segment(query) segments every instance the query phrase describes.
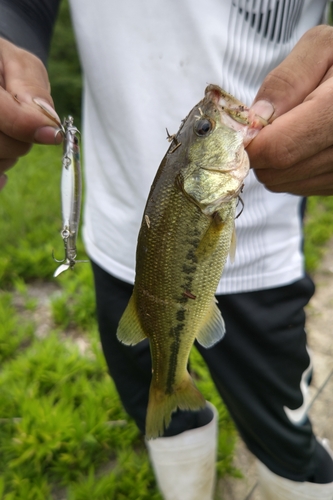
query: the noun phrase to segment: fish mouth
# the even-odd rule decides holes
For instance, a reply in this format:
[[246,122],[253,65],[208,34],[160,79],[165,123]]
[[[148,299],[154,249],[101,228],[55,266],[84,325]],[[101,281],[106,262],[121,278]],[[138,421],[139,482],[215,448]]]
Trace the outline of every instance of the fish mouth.
[[225,112],[230,114],[235,120],[244,125],[249,124],[248,114],[250,109],[243,103],[230,94],[219,87],[219,86],[211,84],[205,88],[205,98],[212,102],[221,109]]
[[222,122],[234,130],[242,134],[245,149],[256,136],[261,129],[269,123],[261,117],[257,115],[247,106],[233,96],[222,89],[217,85],[211,84],[206,87],[205,94],[205,99],[213,103],[220,112]]

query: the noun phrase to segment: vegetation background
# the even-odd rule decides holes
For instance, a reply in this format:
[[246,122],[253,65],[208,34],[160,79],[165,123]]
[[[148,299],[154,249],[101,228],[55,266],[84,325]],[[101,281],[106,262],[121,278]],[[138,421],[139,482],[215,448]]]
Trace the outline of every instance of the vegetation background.
[[[93,282],[90,266],[86,264],[76,265],[74,272],[65,273],[55,280],[52,276],[56,266],[51,256],[53,248],[58,259],[62,255],[60,195],[61,148],[36,146],[9,174],[8,186],[0,194],[0,394],[0,500],[161,500],[151,471],[142,437],[124,411],[106,368],[98,338],[95,314]],[[51,50],[49,69],[53,95],[58,113],[62,116],[73,114],[76,124],[81,124],[81,100],[82,84],[79,60],[76,51],[67,1],[63,0]],[[204,363],[194,349],[191,358],[192,373],[203,394],[216,405],[219,411],[219,434],[218,473],[220,478],[227,474],[240,475],[231,465],[236,434],[228,413],[216,392]],[[308,202],[305,245],[308,272],[312,272],[319,263],[327,241],[333,234],[333,198],[312,198]],[[85,257],[81,239],[78,246],[79,257]]]

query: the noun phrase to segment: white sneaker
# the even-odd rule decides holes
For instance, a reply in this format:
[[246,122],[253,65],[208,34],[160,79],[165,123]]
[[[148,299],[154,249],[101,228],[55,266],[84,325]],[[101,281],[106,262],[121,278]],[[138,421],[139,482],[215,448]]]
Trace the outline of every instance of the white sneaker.
[[[259,477],[259,483],[260,489],[264,496],[265,500],[333,500],[333,482],[324,484],[319,484],[307,482],[300,482],[294,481],[278,476],[270,470],[261,462],[257,460],[257,466]],[[333,460],[333,454],[327,439],[321,439],[320,442],[331,456]]]

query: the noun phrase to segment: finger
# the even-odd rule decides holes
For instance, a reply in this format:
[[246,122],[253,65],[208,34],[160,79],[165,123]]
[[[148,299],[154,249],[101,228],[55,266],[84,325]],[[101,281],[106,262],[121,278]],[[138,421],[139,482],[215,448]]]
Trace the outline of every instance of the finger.
[[289,182],[276,184],[277,185],[264,185],[268,190],[275,193],[288,193],[301,196],[311,196],[315,195],[320,196],[327,196],[333,194],[333,173],[331,172],[309,179],[305,179],[298,181]]
[[333,65],[332,67],[328,69],[328,70],[324,76],[320,83],[322,83],[329,79],[333,77]]
[[26,142],[19,141],[0,132],[0,147],[1,157],[7,159],[20,157],[25,155],[29,152],[31,148],[31,144]]
[[271,121],[285,113],[302,102],[320,83],[324,79],[326,74],[331,71],[333,64],[333,53],[332,49],[333,41],[333,28],[329,26],[318,26],[306,32],[283,62],[267,75],[262,84],[258,92],[254,101],[266,100],[273,104],[274,108],[274,112]]
[[7,182],[7,176],[3,174],[1,174],[0,177],[0,192],[3,189]]
[[282,169],[268,168],[255,170],[258,180],[270,189],[281,184],[285,184],[313,178],[323,174],[327,174],[333,172],[333,148],[332,146],[302,162],[298,163],[289,169]]
[[333,131],[331,125],[333,118],[332,109],[333,77],[333,53],[331,49],[333,42],[333,28],[325,26],[319,26],[307,32],[301,39],[287,58],[275,69],[265,79],[256,97],[252,112],[256,113],[257,107],[259,115],[266,98],[274,106],[274,113],[271,118],[272,124],[262,130],[250,145],[248,149],[252,167],[257,168],[288,168],[326,148],[333,143]]
[[280,169],[286,169],[320,152],[333,144],[333,129],[332,125],[333,117],[333,77],[318,87],[306,98],[304,102],[278,118],[271,124],[264,128],[252,142],[247,149],[252,167],[257,169],[270,167]]
[[23,142],[36,142],[35,135],[37,130],[39,130],[45,127],[51,127],[53,133],[44,134],[48,144],[53,144],[54,142],[55,131],[59,129],[59,125],[42,111],[39,106],[32,102],[31,104],[17,102],[8,92],[0,88],[0,107],[1,111],[0,130],[3,133],[8,136]]
[[5,172],[11,168],[16,164],[19,159],[18,156],[17,158],[3,159],[0,160],[0,173],[1,175]]
[[[0,132],[0,174],[4,172],[16,164],[19,158],[27,154],[30,150],[32,146],[32,143],[18,141]],[[54,128],[48,127],[44,127],[37,130],[35,134],[35,142],[46,144],[49,143],[59,144],[62,140],[61,134],[55,134]]]
[[[3,86],[0,90],[0,105],[1,111],[0,130],[8,136],[24,142],[34,142],[36,131],[44,127],[58,128],[60,124],[59,118],[54,110],[52,99],[49,92],[50,88],[46,71],[41,61],[32,54],[16,47],[5,40],[1,40],[0,69]],[[45,137],[52,144],[55,138],[50,135]]]

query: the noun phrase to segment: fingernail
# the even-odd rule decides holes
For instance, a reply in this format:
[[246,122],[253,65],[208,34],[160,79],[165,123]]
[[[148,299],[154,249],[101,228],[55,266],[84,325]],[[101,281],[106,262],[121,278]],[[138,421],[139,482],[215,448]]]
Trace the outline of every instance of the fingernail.
[[251,107],[251,112],[265,121],[266,121],[267,123],[274,113],[275,110],[273,104],[268,101],[264,100],[260,100],[256,102]]
[[57,145],[61,143],[63,139],[63,136],[61,132],[61,129],[57,128],[54,128],[50,126],[45,126],[47,127],[42,127],[36,130],[35,134],[34,135],[34,140],[36,143],[48,145]]
[[61,125],[61,121],[58,115],[52,106],[46,101],[42,99],[38,98],[33,98],[33,102],[38,105],[47,116],[54,121],[60,126]]
[[0,190],[2,190],[6,184],[7,182],[7,176],[5,174],[1,174],[0,177]]

